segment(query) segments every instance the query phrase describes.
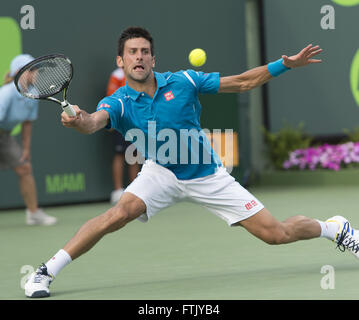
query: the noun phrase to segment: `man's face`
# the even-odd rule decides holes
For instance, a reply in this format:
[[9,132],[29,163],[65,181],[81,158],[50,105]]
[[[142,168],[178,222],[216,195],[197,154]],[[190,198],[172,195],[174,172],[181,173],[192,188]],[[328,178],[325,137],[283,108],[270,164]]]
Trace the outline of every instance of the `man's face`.
[[119,67],[123,68],[126,77],[139,82],[146,82],[150,75],[155,64],[155,60],[151,53],[150,42],[143,38],[135,38],[125,41],[123,56],[117,56],[117,63]]

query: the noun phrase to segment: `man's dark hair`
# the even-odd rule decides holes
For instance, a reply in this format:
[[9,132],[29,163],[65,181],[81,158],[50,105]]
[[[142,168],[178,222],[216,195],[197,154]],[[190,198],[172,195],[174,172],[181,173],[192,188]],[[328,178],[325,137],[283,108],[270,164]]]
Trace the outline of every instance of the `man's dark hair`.
[[149,32],[145,29],[141,27],[129,27],[123,31],[119,39],[118,44],[118,55],[122,57],[123,55],[125,43],[127,40],[135,38],[143,38],[149,41],[150,42],[151,54],[153,57],[154,53],[154,48],[153,39]]

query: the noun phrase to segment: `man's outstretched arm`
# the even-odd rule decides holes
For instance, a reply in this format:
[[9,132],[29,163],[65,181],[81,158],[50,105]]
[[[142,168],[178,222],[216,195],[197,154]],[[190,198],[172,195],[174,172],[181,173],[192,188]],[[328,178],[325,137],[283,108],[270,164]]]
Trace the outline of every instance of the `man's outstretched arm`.
[[91,134],[103,128],[108,124],[109,120],[109,115],[107,111],[101,110],[94,112],[90,114],[85,111],[80,109],[78,106],[74,105],[73,107],[76,112],[76,116],[72,117],[68,116],[64,111],[61,115],[61,121],[64,126],[69,128],[73,128],[80,132],[84,134]]
[[312,58],[322,52],[318,45],[314,46],[308,45],[297,54],[289,57],[284,54],[281,59],[267,65],[254,68],[238,75],[223,77],[220,78],[220,82],[219,93],[229,93],[244,92],[260,86],[264,84],[274,77],[289,69],[300,67],[314,63],[319,63],[323,60]]

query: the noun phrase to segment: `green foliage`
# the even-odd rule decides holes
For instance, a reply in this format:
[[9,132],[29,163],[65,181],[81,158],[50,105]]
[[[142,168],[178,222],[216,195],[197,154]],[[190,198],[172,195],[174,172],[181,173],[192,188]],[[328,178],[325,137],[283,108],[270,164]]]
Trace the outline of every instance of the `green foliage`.
[[352,130],[345,129],[343,130],[347,137],[348,138],[344,140],[346,141],[357,142],[359,142],[359,127],[357,127]]
[[264,128],[263,129],[268,155],[274,167],[281,170],[283,169],[283,162],[288,159],[289,153],[297,149],[301,149],[308,148],[312,142],[312,138],[305,135],[303,132],[304,123],[300,123],[296,129],[287,124],[284,125],[283,128],[276,133],[272,133]]

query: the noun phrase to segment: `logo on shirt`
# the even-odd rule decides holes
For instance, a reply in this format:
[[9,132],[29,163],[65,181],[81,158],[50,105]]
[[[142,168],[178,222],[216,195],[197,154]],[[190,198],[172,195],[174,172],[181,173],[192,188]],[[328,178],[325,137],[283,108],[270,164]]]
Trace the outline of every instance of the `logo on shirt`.
[[253,201],[247,203],[246,205],[245,203],[245,207],[247,210],[251,210],[253,207],[257,206],[257,202],[255,200],[251,200]]
[[174,99],[174,95],[173,95],[172,91],[168,91],[170,92],[166,92],[164,95],[164,96],[166,100],[166,101],[170,101],[170,100]]
[[103,103],[98,107],[103,108],[110,108],[111,106],[105,103]]

